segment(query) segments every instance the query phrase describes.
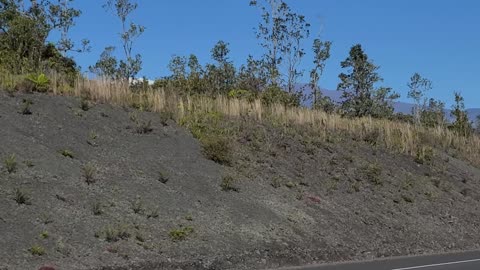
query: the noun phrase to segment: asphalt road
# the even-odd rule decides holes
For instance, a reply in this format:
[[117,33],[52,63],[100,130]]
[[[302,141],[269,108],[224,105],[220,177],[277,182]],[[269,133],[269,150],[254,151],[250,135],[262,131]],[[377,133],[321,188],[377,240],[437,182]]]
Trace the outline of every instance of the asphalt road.
[[418,270],[480,270],[480,251],[470,251],[472,252],[456,253],[439,255],[410,257],[402,257],[366,262],[360,262],[312,266],[285,268],[279,269],[276,270]]

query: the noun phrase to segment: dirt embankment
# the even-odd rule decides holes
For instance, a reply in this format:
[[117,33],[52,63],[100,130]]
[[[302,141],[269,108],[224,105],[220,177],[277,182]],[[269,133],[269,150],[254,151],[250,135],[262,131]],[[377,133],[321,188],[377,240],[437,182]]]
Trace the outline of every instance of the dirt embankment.
[[99,104],[83,104],[79,99],[35,94],[16,94],[14,98],[0,92],[0,155],[1,159],[0,190],[0,269],[37,269],[45,264],[60,269],[255,269],[305,263],[371,258],[477,248],[480,241],[480,171],[461,161],[439,152],[418,161],[408,156],[389,153],[364,141],[358,141],[341,134],[329,134],[327,140],[317,140],[314,135],[250,122],[225,120],[227,124],[238,125],[229,143],[230,155],[228,165],[221,165],[206,158],[201,145],[187,130],[157,114]]

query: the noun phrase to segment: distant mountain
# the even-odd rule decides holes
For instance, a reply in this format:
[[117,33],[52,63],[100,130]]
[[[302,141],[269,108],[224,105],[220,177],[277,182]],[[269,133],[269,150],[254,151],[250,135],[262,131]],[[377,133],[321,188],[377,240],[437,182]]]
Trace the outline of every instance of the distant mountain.
[[[411,114],[414,107],[414,104],[403,102],[394,102],[394,108],[396,113]],[[342,100],[340,91],[323,89],[321,91],[323,95],[331,98],[335,102],[340,103]],[[468,115],[470,120],[475,123],[478,116],[480,116],[480,108],[471,108],[467,109]],[[307,85],[299,85],[297,89],[303,89],[304,93],[309,97],[312,93],[312,89]],[[451,115],[451,110],[445,109],[445,114],[448,120],[452,121],[453,119]],[[304,104],[308,106],[312,105],[312,99],[308,97]]]

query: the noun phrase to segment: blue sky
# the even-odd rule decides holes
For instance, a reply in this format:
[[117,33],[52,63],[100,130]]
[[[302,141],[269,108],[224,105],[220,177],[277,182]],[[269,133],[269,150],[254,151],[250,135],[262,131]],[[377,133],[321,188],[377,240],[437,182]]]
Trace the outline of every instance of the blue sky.
[[[345,59],[351,46],[359,42],[372,60],[381,67],[379,71],[384,79],[383,85],[392,87],[402,95],[401,101],[407,101],[406,84],[413,73],[418,72],[433,81],[434,88],[429,95],[442,100],[451,106],[453,98],[453,91],[459,91],[464,95],[467,107],[480,107],[480,86],[478,82],[480,57],[480,1],[476,0],[301,0],[286,0],[293,10],[306,16],[312,27],[312,37],[304,43],[308,53],[301,64],[306,70],[310,70],[312,61],[310,51],[313,38],[317,36],[333,42],[332,54],[321,82],[323,88],[335,90],[338,83],[338,74],[342,72],[340,62]],[[249,54],[259,57],[262,53],[252,29],[258,24],[260,12],[247,4],[250,0],[138,0],[139,6],[132,20],[148,28],[136,44],[136,50],[142,54],[144,59],[144,68],[141,74],[153,79],[168,75],[167,65],[172,55],[183,55],[196,54],[203,64],[210,61],[210,50],[219,39],[230,43],[231,57],[237,66],[243,63]],[[95,63],[104,47],[111,45],[118,46],[120,24],[113,15],[103,10],[101,0],[81,0],[76,4],[84,12],[71,34],[74,39],[89,38],[92,43],[92,53],[74,56],[83,69]]]

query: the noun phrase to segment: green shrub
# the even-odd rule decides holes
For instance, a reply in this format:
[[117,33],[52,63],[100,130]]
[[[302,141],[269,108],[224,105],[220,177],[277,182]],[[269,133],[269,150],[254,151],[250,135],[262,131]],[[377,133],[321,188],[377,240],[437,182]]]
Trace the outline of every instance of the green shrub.
[[37,245],[33,245],[35,246],[32,246],[29,250],[32,255],[37,256],[42,256],[46,254],[45,249],[42,247]]
[[34,90],[40,92],[47,92],[50,86],[50,81],[48,77],[44,74],[42,73],[40,74],[31,74],[26,77],[26,80],[32,82],[34,85]]
[[47,231],[43,231],[40,235],[41,240],[42,239],[46,239],[49,238],[49,233]]
[[193,233],[193,228],[188,226],[188,227],[177,229],[172,230],[169,234],[170,238],[174,241],[181,241],[186,239],[189,235]]
[[84,111],[88,111],[90,108],[90,103],[87,99],[83,98],[82,98],[80,102],[80,109]]
[[65,157],[67,157],[73,159],[74,157],[74,155],[72,151],[65,149],[63,150],[61,150],[60,153],[62,155]]
[[5,167],[8,173],[15,173],[17,169],[17,163],[15,154],[13,154],[9,156],[4,160]]

